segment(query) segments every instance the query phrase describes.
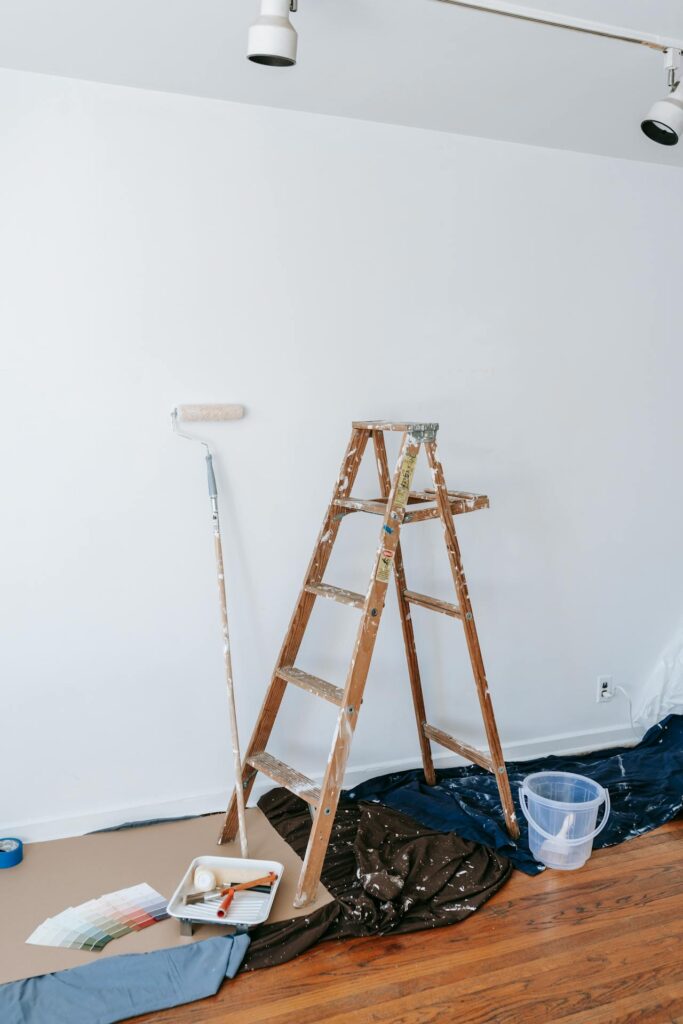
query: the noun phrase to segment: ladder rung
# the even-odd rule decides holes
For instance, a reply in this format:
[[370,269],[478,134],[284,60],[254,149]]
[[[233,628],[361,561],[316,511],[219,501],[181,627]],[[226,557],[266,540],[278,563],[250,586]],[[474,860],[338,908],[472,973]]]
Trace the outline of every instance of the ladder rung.
[[320,790],[311,779],[296,770],[265,751],[261,751],[252,755],[246,759],[248,764],[310,804],[317,805],[320,801]]
[[386,509],[386,500],[382,499],[357,499],[352,497],[347,499],[335,499],[334,505],[352,511],[364,511],[370,513],[384,516]]
[[278,670],[277,675],[284,680],[295,685],[340,707],[342,706],[344,693],[343,689],[318,677],[305,672],[294,666],[284,666]]
[[[450,510],[452,515],[462,514],[482,509],[490,508],[488,496],[464,492],[449,491],[448,494]],[[419,509],[415,511],[407,511],[403,523],[413,523],[439,517],[438,505],[431,508]],[[430,500],[436,501],[435,495],[432,491]]]
[[431,610],[437,611],[455,618],[462,618],[462,612],[458,606],[433,597],[408,590],[404,590],[404,598],[410,603],[422,606]]
[[[386,512],[387,502],[387,498],[363,499],[351,496],[344,499],[334,499],[334,505],[345,509],[349,511],[362,511],[378,515],[384,516]],[[433,493],[421,492],[411,492],[408,497],[408,504],[432,503],[436,500]]]
[[408,498],[408,504],[435,502],[435,493],[432,489],[426,491],[411,491]]
[[455,739],[455,738],[439,729],[424,722],[423,727],[424,734],[430,739],[461,756],[469,762],[477,765],[489,771],[493,771],[493,765],[491,759],[485,754],[475,748]]
[[[403,520],[404,524],[422,521],[439,517],[439,509],[435,503],[436,499],[434,492],[411,492],[408,501],[408,509]],[[488,496],[464,492],[448,492],[451,515],[456,515],[488,508],[489,502]],[[350,512],[361,511],[378,515],[384,516],[386,512],[386,499],[360,499],[352,496],[346,499],[334,499],[334,505]],[[413,506],[430,502],[430,507],[410,510]]]
[[304,590],[309,593],[322,597],[335,600],[340,603],[345,604],[359,608],[363,607],[365,603],[365,596],[345,589],[322,583],[304,585]]

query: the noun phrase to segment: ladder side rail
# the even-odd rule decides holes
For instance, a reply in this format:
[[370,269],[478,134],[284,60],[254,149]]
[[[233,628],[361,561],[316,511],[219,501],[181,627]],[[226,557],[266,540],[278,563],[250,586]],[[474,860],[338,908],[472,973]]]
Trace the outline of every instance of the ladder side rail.
[[389,578],[394,560],[420,443],[406,433],[403,438],[380,535],[380,542],[374,561],[372,574],[347,676],[342,707],[339,713],[331,750],[321,788],[321,800],[316,810],[295,899],[295,906],[304,906],[315,897],[330,836],[373,651],[384,606]]
[[496,723],[466,580],[442,467],[438,459],[435,441],[425,442],[425,450],[432,474],[450,564],[465,633],[465,636],[485,728],[491,760],[509,833],[514,838],[520,836],[502,749]]
[[[426,712],[410,605],[405,595],[408,590],[406,580],[400,540],[397,544],[394,560],[394,576],[413,704],[416,719],[421,755],[426,783],[434,786],[436,779],[430,742],[425,732]],[[391,484],[385,440],[382,432],[374,431],[372,435],[380,486],[383,498],[388,498],[391,488]]]
[[[311,615],[316,597],[304,589],[307,584],[320,582],[328,564],[341,522],[335,502],[339,498],[346,498],[351,492],[369,437],[369,431],[354,427],[344,456],[332,496],[305,575],[303,584],[280,651],[270,683],[245,754],[242,771],[244,798],[245,803],[249,798],[257,772],[247,763],[250,756],[264,750],[269,739],[288,684],[277,674],[283,666],[293,665],[300,648],[305,630]],[[219,845],[234,839],[237,823],[237,802],[233,791],[222,830],[218,840]]]

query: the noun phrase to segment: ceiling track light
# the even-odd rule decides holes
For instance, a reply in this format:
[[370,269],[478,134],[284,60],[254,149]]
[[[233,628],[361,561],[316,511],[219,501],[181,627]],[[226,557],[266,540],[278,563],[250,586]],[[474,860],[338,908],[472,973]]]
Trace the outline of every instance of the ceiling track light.
[[273,67],[289,67],[296,64],[297,48],[297,34],[290,21],[289,15],[296,12],[298,8],[298,0],[260,0],[260,14],[249,30],[248,38],[247,57],[252,62]]
[[665,68],[670,95],[665,99],[655,102],[648,115],[641,125],[642,130],[647,137],[661,145],[672,146],[677,144],[683,132],[683,85],[677,77],[681,62],[681,50],[674,48],[669,48],[665,53]]
[[551,13],[495,0],[440,0],[444,3],[535,23],[645,46],[664,53],[670,96],[655,103],[641,126],[642,130],[649,139],[660,144],[670,146],[677,144],[683,132],[683,83],[677,80],[683,49],[683,42],[603,24]]

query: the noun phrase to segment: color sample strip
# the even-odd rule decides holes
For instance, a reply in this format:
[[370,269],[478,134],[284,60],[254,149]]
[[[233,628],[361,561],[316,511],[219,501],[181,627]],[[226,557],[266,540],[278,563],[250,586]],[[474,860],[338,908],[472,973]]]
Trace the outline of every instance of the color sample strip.
[[167,917],[166,902],[165,898],[145,882],[89,901],[76,907],[69,907],[53,918],[49,918],[37,927],[28,939],[26,943],[98,951],[114,939],[149,926]]

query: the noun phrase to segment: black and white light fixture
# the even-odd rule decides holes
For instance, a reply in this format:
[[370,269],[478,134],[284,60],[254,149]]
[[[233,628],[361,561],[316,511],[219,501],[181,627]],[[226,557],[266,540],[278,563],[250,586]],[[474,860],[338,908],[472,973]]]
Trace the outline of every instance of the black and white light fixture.
[[683,132],[683,84],[677,77],[680,69],[681,51],[671,47],[665,54],[665,66],[670,94],[667,98],[657,101],[652,107],[646,119],[642,122],[641,127],[646,136],[653,141],[663,145],[671,146],[677,144]]
[[669,39],[659,36],[543,11],[497,0],[440,0],[448,4],[591,35],[644,46],[664,54],[670,95],[654,104],[647,117],[641,124],[642,130],[649,139],[660,144],[669,146],[676,145],[683,134],[683,83],[677,81],[677,73],[680,66],[683,49],[683,41]]
[[296,64],[297,48],[297,34],[291,23],[289,14],[297,11],[297,0],[260,0],[260,14],[249,30],[248,39],[247,56],[250,61],[260,64],[276,67],[288,67]]
[[[683,134],[683,83],[677,79],[683,51],[683,42],[609,25],[561,15],[498,0],[440,0],[452,5],[582,33],[647,47],[663,53],[670,93],[666,98],[656,101],[641,125],[642,131],[651,141],[668,146],[676,145]],[[290,13],[297,12],[297,0],[260,0],[260,14],[249,30],[247,56],[250,61],[274,67],[289,67],[296,64],[297,50],[297,34],[290,20]]]

